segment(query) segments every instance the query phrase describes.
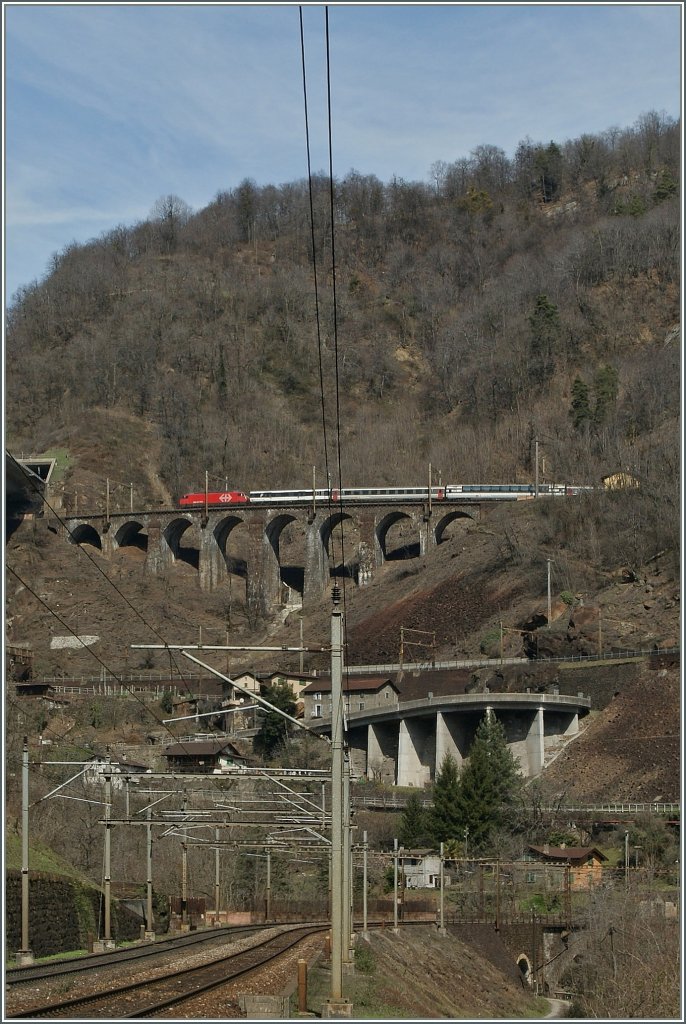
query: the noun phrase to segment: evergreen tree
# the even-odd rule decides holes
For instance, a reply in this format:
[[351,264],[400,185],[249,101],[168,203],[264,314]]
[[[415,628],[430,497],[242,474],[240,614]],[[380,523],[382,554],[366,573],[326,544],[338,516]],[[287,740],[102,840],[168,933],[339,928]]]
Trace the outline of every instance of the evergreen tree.
[[[285,745],[288,735],[288,721],[276,712],[267,711],[262,713],[260,728],[255,736],[253,745],[255,752],[262,755],[264,759],[272,758],[281,746]],[[277,680],[274,684],[267,686],[263,689],[262,695],[269,703],[293,717],[295,711],[296,703],[291,687],[283,680]]]
[[536,297],[535,307],[529,317],[529,322],[531,331],[530,340],[531,376],[538,383],[542,383],[550,377],[555,367],[555,357],[562,334],[562,326],[560,320],[558,307],[548,299],[547,295],[541,294]]
[[523,780],[515,759],[507,745],[504,728],[492,713],[487,713],[479,725],[469,753],[469,759],[459,778],[459,794],[456,811],[463,829],[468,827],[470,850],[474,852],[486,848],[491,835],[506,822],[509,813],[521,788]]
[[434,843],[438,844],[461,834],[462,824],[459,808],[459,794],[460,790],[458,764],[449,753],[442,762],[435,780],[433,795],[433,805],[429,819],[429,832]]
[[427,819],[427,813],[422,803],[419,793],[412,792],[402,813],[399,831],[399,840],[401,845],[410,848],[424,845],[430,842],[430,836],[429,823]]
[[574,429],[580,432],[584,430],[590,423],[592,415],[589,398],[589,390],[588,386],[582,379],[577,377],[574,381],[572,387],[572,397],[570,413]]
[[597,371],[594,380],[595,407],[593,413],[593,422],[596,427],[604,424],[615,406],[618,392],[618,372],[613,366],[605,365]]

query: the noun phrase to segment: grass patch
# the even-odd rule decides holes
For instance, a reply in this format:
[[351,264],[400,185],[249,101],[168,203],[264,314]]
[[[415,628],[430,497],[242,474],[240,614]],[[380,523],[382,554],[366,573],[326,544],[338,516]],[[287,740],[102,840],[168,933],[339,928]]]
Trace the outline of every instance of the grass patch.
[[[82,884],[93,888],[97,888],[96,884],[85,875],[77,870],[48,847],[38,842],[32,841],[29,847],[29,867],[30,871],[63,876],[76,880]],[[22,863],[21,836],[15,832],[7,832],[5,838],[5,869],[21,871]]]
[[[343,978],[343,998],[352,1003],[353,1019],[384,1019],[388,1020],[403,1019],[412,1019],[412,1014],[400,1008],[380,1000],[376,993],[377,982],[374,976],[374,967],[369,971],[358,965],[358,951],[356,947],[355,954],[356,970],[354,974],[345,974]],[[317,965],[308,971],[308,1010],[319,1017],[323,1006],[331,996],[331,972]],[[373,954],[367,949],[360,960],[368,966],[373,965]],[[297,1011],[297,992],[293,1008]]]

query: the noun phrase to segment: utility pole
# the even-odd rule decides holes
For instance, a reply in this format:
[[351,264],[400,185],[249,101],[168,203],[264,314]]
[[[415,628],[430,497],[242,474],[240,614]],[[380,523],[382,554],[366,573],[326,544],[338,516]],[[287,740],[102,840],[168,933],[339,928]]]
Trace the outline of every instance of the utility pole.
[[342,858],[343,924],[343,961],[348,965],[351,961],[351,937],[352,933],[351,916],[351,848],[350,809],[350,766],[349,757],[344,752],[343,775],[343,853]]
[[439,906],[439,935],[443,936],[447,935],[444,922],[444,866],[445,862],[444,853],[444,842],[441,841],[440,846],[440,883]]
[[110,482],[108,477],[106,480],[106,522],[109,522],[110,516]]
[[548,628],[550,628],[551,618],[551,559],[547,557],[547,622]]
[[266,885],[265,908],[265,921],[269,921],[271,918],[271,851],[269,843],[266,848]]
[[537,438],[535,441],[535,498],[539,498],[539,443]]
[[431,464],[429,461],[428,470],[428,513],[430,517],[432,513],[432,475]]
[[187,923],[187,856],[188,852],[187,843],[187,832],[185,824],[186,819],[185,814],[187,807],[187,795],[184,789],[183,805],[184,819],[184,831],[182,837],[182,882],[181,905],[181,930],[184,931]]
[[342,612],[340,608],[340,589],[334,584],[332,595],[331,645],[332,740],[331,747],[332,758],[331,845],[332,864],[331,873],[331,994],[322,1011],[322,1016],[331,1017],[340,1015],[350,1016],[343,1011],[351,1004],[342,996],[342,974],[345,901],[343,883],[344,828],[345,810],[343,804],[343,717],[342,694],[343,651],[342,642]]
[[19,967],[34,962],[34,956],[29,947],[29,754],[28,737],[25,735],[23,744],[22,765],[22,860],[21,883],[21,948],[17,955],[17,960]]
[[146,938],[154,939],[153,909],[152,900],[153,893],[152,878],[152,835],[151,812],[152,808],[150,804],[146,811],[147,821],[146,829],[147,833],[147,871],[146,888],[147,892],[146,917],[146,921],[147,931]]
[[220,858],[219,835],[219,827],[215,828],[215,883],[214,887],[215,905],[215,924],[219,925],[220,901]]
[[368,849],[368,845],[367,830],[363,831],[363,926],[362,937],[365,941],[369,941],[369,936],[367,924],[367,896],[368,874],[368,865],[367,861]]
[[108,753],[105,778],[105,856],[104,877],[105,899],[104,922],[104,939],[105,949],[110,948],[112,944],[111,935],[111,827],[110,823],[111,813],[111,782],[110,757]]
[[394,837],[394,851],[393,855],[394,863],[394,909],[393,930],[396,935],[398,932],[398,839]]

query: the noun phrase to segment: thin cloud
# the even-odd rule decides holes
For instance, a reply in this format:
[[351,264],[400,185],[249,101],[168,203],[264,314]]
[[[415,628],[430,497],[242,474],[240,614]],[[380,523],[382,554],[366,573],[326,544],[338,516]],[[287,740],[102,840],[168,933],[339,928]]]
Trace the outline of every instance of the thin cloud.
[[[249,176],[261,184],[300,180],[306,171],[298,5],[170,4],[9,4],[5,6],[5,85],[6,259],[8,290],[41,273],[53,251],[75,238],[84,241],[95,231],[145,217],[158,196],[174,192],[196,209]],[[677,117],[680,110],[681,4],[531,4],[342,4],[329,7],[334,173],[343,177],[352,167],[388,182],[393,176],[428,182],[431,163],[465,157],[479,144],[493,144],[511,155],[522,138],[559,142],[614,125],[626,127],[652,108]],[[324,6],[303,6],[313,168],[328,168],[328,140]]]

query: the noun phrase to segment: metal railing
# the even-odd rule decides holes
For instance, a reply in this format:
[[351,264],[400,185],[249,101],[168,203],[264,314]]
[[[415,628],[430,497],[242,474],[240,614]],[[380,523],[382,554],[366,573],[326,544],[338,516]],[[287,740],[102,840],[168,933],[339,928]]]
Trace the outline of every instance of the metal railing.
[[680,647],[640,649],[626,649],[607,651],[600,654],[586,654],[568,655],[552,658],[545,657],[533,658],[522,657],[518,658],[478,658],[443,661],[432,661],[346,666],[345,673],[349,675],[361,675],[387,673],[426,671],[525,664],[532,665],[543,663],[595,662],[610,660],[629,660],[680,654]]
[[[613,803],[566,806],[541,807],[540,812],[547,814],[567,815],[572,814],[634,814],[638,813],[680,815],[680,802],[618,802]],[[415,794],[405,793],[358,794],[353,793],[351,797],[352,802],[356,807],[404,808],[412,795],[417,795],[415,790]],[[428,807],[434,802],[430,796],[419,795],[421,805]]]

